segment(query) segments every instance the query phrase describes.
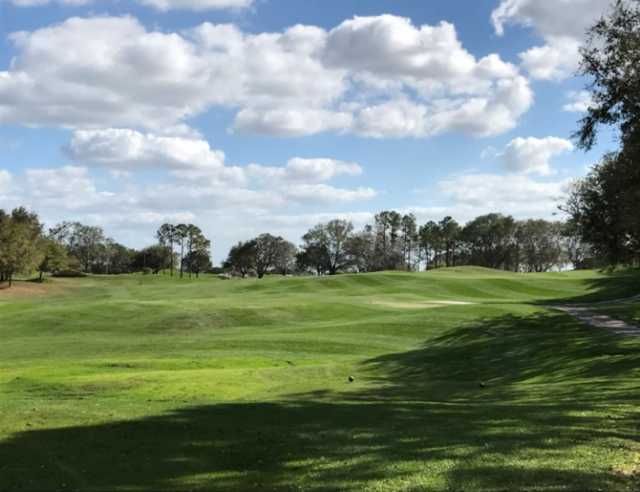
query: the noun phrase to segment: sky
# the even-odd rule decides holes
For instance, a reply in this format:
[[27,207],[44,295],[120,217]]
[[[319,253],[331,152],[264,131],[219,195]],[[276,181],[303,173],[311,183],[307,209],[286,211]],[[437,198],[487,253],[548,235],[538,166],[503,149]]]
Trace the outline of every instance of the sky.
[[589,103],[586,80],[576,75],[585,32],[608,8],[608,0],[172,0],[0,0],[0,209],[23,205],[36,211],[48,227],[65,219],[101,226],[110,237],[132,248],[154,244],[156,229],[165,222],[198,224],[213,242],[214,261],[221,262],[232,244],[267,231],[296,242],[314,224],[336,218],[352,220],[357,227],[371,222],[376,211],[388,209],[414,213],[420,223],[450,215],[462,223],[484,213],[499,212],[522,218],[558,218],[558,206],[571,181],[584,175],[603,153],[616,149],[615,134],[605,131],[592,152],[576,149],[572,136]]

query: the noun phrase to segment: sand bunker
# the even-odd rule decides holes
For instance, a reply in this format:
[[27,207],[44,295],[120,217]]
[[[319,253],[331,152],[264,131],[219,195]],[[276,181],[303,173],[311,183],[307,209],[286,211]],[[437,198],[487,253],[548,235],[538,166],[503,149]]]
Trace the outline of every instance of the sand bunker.
[[455,305],[471,305],[471,302],[455,301],[403,301],[381,300],[374,300],[369,302],[375,305],[398,309],[426,309],[443,307]]

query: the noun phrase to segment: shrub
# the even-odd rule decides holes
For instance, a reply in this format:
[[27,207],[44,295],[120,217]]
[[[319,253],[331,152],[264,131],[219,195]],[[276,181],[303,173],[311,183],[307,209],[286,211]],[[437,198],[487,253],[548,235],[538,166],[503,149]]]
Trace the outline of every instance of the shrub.
[[76,270],[62,270],[52,274],[53,277],[60,278],[75,278],[86,277],[86,274],[80,271]]

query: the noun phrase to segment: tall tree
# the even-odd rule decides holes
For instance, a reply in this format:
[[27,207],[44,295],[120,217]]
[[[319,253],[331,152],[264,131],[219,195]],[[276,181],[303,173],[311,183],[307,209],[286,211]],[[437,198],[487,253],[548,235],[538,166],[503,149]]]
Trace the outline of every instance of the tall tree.
[[288,241],[281,241],[278,246],[276,257],[274,263],[274,267],[281,275],[288,275],[295,269],[297,249],[295,245]]
[[401,222],[402,246],[402,255],[405,268],[409,271],[413,269],[413,260],[412,262],[413,254],[417,240],[418,233],[417,226],[417,221],[414,214],[407,214],[402,217]]
[[42,227],[36,214],[28,211],[22,206],[13,210],[9,215],[0,210],[0,280],[8,281],[11,287],[14,275],[20,273],[31,273],[42,260]]
[[207,249],[198,248],[190,250],[185,257],[186,268],[190,275],[194,273],[198,279],[200,273],[208,271],[212,268],[211,258]]
[[345,220],[336,219],[327,223],[319,224],[312,228],[303,236],[304,250],[310,249],[321,254],[326,263],[326,268],[330,275],[334,275],[341,271],[345,271],[350,265],[350,258],[348,254],[347,247],[348,242],[353,232],[353,224]]
[[468,260],[470,264],[492,268],[499,268],[508,269],[512,268],[516,227],[514,217],[493,213],[477,217],[466,225],[461,234],[466,244],[469,256]]
[[178,224],[175,229],[175,240],[178,245],[180,249],[179,260],[180,270],[179,272],[180,278],[183,278],[184,268],[184,263],[185,243],[187,239],[188,235],[189,226],[186,224]]
[[174,270],[174,246],[176,242],[177,238],[177,233],[176,226],[169,223],[164,223],[158,230],[156,234],[158,240],[161,245],[166,246],[171,250],[170,261],[170,275],[173,276]]
[[372,226],[367,225],[363,230],[355,233],[350,236],[345,246],[346,253],[349,258],[349,264],[360,273],[374,271],[376,268],[375,245],[375,238]]
[[240,242],[231,248],[227,259],[224,263],[224,267],[240,274],[244,278],[249,274],[255,270],[256,248],[256,241],[254,240],[244,242]]
[[527,272],[543,272],[548,271],[554,267],[560,267],[563,261],[562,248],[562,224],[539,220],[530,219],[517,223],[515,233],[517,240],[515,260],[513,260],[514,270],[519,271],[523,270]]
[[312,271],[319,276],[325,274],[329,268],[329,254],[326,245],[322,243],[310,242],[306,242],[296,256],[296,263],[297,267],[301,272]]
[[590,244],[594,254],[612,264],[629,263],[640,260],[640,214],[638,214],[638,203],[640,203],[640,166],[631,153],[624,151],[617,154],[607,154],[599,165],[595,166],[587,176],[574,184],[564,209],[570,216],[570,221],[579,232],[582,242]]
[[621,263],[640,262],[640,215],[637,210],[640,202],[640,102],[640,1],[617,0],[612,6],[610,11],[590,29],[587,41],[582,51],[581,72],[590,82],[588,88],[592,101],[576,135],[580,146],[587,150],[593,148],[600,126],[614,126],[618,131],[621,147],[619,151],[605,156],[600,164],[594,167],[587,177],[577,182],[571,191],[565,210],[569,213],[571,226],[578,233],[581,243],[590,245],[595,257],[614,264]]
[[439,231],[439,237],[444,250],[444,256],[446,267],[454,266],[455,264],[456,249],[461,231],[461,229],[459,225],[452,217],[448,216],[438,223]]
[[101,247],[106,239],[103,230],[99,227],[85,225],[79,222],[63,222],[50,230],[50,236],[59,242],[66,245],[69,254],[78,260],[84,272],[91,272],[92,264],[101,252]]
[[376,253],[379,258],[379,269],[395,269],[402,264],[402,252],[398,249],[399,244],[398,240],[402,222],[402,217],[397,211],[382,211],[375,216],[376,242]]
[[158,274],[162,270],[169,268],[174,262],[175,253],[169,246],[158,244],[143,249],[135,254],[132,265],[132,270],[137,271],[144,271],[149,268],[154,274]]
[[255,262],[254,262],[258,278],[263,278],[265,274],[275,267],[279,252],[280,249],[284,240],[282,237],[277,237],[267,233],[258,236],[255,240]]
[[581,147],[588,150],[592,148],[596,140],[599,125],[613,125],[618,127],[623,146],[629,143],[640,144],[640,1],[616,0],[608,14],[601,18],[588,32],[587,40],[581,51],[582,56],[580,73],[590,81],[588,88],[592,101],[586,115],[581,121],[581,126],[576,136]]
[[200,228],[192,224],[188,224],[185,229],[187,253],[185,260],[185,265],[191,278],[191,273],[198,273],[206,268],[202,268],[197,272],[196,272],[190,264],[190,261],[196,261],[200,267],[204,264],[204,258],[210,258],[210,248],[211,244],[209,240],[205,237]]
[[42,239],[40,247],[42,252],[42,259],[38,267],[39,275],[39,281],[43,282],[45,273],[53,273],[61,271],[68,267],[68,257],[66,249],[63,245],[51,238],[47,237]]
[[440,252],[442,248],[442,236],[439,224],[433,221],[430,221],[419,228],[419,241],[423,256],[427,269],[436,268],[439,266]]

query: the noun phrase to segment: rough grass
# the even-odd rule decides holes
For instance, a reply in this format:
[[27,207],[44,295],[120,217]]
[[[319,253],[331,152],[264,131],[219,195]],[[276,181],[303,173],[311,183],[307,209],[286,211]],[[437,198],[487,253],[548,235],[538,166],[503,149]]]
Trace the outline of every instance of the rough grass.
[[[591,272],[522,275],[475,268],[458,268],[424,274],[388,273],[320,278],[275,278],[240,281],[134,276],[54,280],[44,285],[45,293],[0,295],[0,490],[136,490],[310,490],[623,491],[639,489],[640,340],[621,338],[584,326],[562,313],[545,310],[544,303],[611,300],[640,292],[640,277],[635,273],[602,274]],[[445,305],[446,301],[473,303],[468,305]],[[419,304],[438,309],[407,308]]]

